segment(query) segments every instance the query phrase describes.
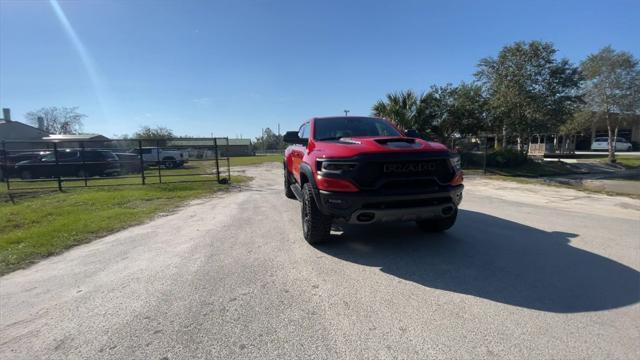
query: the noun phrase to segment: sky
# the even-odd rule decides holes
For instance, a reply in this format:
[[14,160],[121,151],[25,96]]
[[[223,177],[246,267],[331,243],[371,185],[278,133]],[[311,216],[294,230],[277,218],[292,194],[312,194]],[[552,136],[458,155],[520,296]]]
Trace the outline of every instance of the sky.
[[147,0],[24,1],[0,0],[0,106],[11,108],[13,120],[22,121],[26,112],[48,106],[78,106],[85,115],[84,132],[112,136],[133,133],[143,125],[168,127],[178,135],[248,137],[259,136],[263,128],[294,130],[305,120],[314,116],[340,115],[347,108],[351,115],[369,115],[373,104],[390,92],[408,89],[422,92],[432,85],[472,81],[479,59],[496,55],[502,47],[518,40],[541,40],[553,42],[559,55],[576,63],[607,45],[640,56],[640,1],[453,1],[332,1],[277,1],[261,0],[195,1]]

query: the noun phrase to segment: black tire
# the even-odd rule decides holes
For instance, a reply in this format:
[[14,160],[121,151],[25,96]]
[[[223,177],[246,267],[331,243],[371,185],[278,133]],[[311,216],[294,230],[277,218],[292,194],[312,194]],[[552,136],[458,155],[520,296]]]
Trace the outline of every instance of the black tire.
[[447,230],[451,228],[455,223],[457,218],[458,210],[457,207],[451,216],[442,218],[430,219],[415,221],[420,229],[426,232],[442,232]]
[[332,221],[332,217],[323,214],[318,207],[315,201],[310,183],[305,183],[302,189],[303,198],[301,208],[301,214],[303,230],[303,235],[306,241],[310,244],[318,244],[329,239]]
[[173,158],[166,158],[162,160],[162,162],[163,166],[168,169],[173,169],[177,167],[177,163],[175,159]]
[[290,185],[291,185],[289,181],[289,174],[285,169],[284,178],[284,188],[285,196],[290,199],[297,199],[293,191],[291,190]]
[[34,178],[32,173],[28,170],[22,170],[20,173],[21,179],[26,180],[32,179]]

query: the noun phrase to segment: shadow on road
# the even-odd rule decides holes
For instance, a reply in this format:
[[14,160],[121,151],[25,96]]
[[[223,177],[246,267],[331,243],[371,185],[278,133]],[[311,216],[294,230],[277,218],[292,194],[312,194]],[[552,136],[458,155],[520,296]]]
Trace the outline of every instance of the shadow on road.
[[571,313],[611,309],[633,304],[640,300],[640,272],[602,256],[568,245],[575,234],[545,231],[500,218],[472,211],[461,210],[457,224],[445,234],[425,234],[412,224],[394,224],[375,226],[343,226],[344,232],[333,237],[333,241],[317,247],[318,250],[340,259],[367,266],[380,267],[382,272],[425,286],[479,297],[507,304],[544,311],[559,313]]

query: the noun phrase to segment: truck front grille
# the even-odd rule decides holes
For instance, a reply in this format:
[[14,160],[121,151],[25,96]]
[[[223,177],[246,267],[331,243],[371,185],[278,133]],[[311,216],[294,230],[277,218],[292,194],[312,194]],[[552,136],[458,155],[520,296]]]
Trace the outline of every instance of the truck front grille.
[[419,153],[400,153],[398,154],[373,154],[363,157],[354,173],[353,179],[361,189],[384,190],[406,192],[410,192],[422,189],[426,190],[439,184],[445,184],[451,181],[456,173],[449,163],[448,153],[441,154]]

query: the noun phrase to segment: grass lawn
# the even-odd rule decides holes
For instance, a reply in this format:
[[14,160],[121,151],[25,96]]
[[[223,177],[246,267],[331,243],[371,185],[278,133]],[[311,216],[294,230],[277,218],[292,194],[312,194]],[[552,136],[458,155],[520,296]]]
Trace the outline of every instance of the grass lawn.
[[[160,213],[175,209],[189,200],[208,195],[221,190],[227,189],[230,185],[219,185],[214,181],[209,182],[135,186],[69,189],[62,193],[56,191],[18,199],[15,204],[7,201],[0,202],[0,236],[0,274],[5,274],[44,257],[55,254],[75,245],[87,242],[104,235],[145,221]],[[246,177],[234,176],[231,183],[245,182]],[[127,179],[100,179],[96,181],[114,181]]]
[[[627,168],[631,169],[640,167],[640,156],[636,155],[627,155],[623,152],[616,152],[617,163]],[[605,151],[600,155],[583,155],[577,158],[583,161],[589,161],[606,163],[608,155]]]
[[[572,174],[576,173],[563,162],[548,161],[542,162],[534,162],[532,161],[516,167],[508,168],[487,168],[487,174],[492,174],[507,177],[512,177],[531,178],[548,176]],[[465,170],[465,173],[472,174],[477,174],[482,173],[482,170]]]
[[282,163],[283,159],[283,154],[271,154],[267,155],[262,155],[243,157],[230,157],[231,166],[240,166],[253,165],[260,164],[268,162],[277,162]]
[[639,168],[640,166],[640,156],[628,155],[620,155],[616,154],[617,162],[619,164],[627,168]]

